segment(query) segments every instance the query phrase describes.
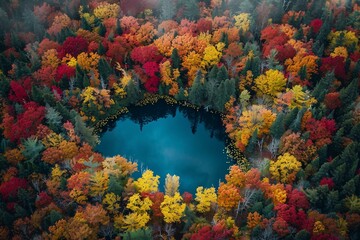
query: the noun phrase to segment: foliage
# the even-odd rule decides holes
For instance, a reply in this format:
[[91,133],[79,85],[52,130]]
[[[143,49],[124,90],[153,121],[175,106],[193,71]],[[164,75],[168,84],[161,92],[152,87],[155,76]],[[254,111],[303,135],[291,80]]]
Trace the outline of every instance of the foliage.
[[[16,0],[0,2],[0,163],[1,167],[0,198],[0,239],[153,239],[239,239],[243,238],[266,239],[358,239],[359,219],[359,90],[359,22],[360,10],[358,1],[290,1],[268,0],[264,1],[180,0],[142,1],[138,0],[110,1],[33,1]],[[149,170],[144,171],[139,179],[132,177],[138,165],[120,156],[104,157],[95,151],[99,138],[95,133],[145,97],[145,102],[160,98],[169,103],[198,109],[200,122],[204,110],[221,115],[230,144],[226,152],[236,160],[218,189],[198,187],[194,199],[191,193],[179,193],[180,180],[176,175],[165,177],[165,192],[159,192],[159,176]]]

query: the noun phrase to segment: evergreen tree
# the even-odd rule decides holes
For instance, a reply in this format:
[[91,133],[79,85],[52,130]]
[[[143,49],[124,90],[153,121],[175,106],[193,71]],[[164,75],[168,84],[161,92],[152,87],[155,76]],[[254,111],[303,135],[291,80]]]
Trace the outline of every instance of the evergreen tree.
[[179,69],[181,68],[181,60],[179,54],[178,55],[178,51],[175,47],[172,51],[171,57],[172,65],[172,66],[175,70],[176,68]]
[[224,43],[226,48],[227,48],[229,44],[228,35],[227,33],[223,32],[221,37],[220,42],[223,42]]
[[47,104],[53,107],[54,106],[55,106],[57,101],[56,100],[53,94],[54,93],[49,92],[48,93],[44,93],[44,96],[43,94],[45,104]]
[[56,109],[47,105],[46,108],[46,113],[45,115],[47,126],[55,132],[58,132],[62,124],[62,117],[58,111],[56,111]]
[[98,34],[103,37],[105,36],[106,32],[106,27],[101,23],[99,26]]
[[202,79],[203,77],[201,71],[199,70],[190,89],[189,94],[189,101],[193,104],[198,105],[196,106],[201,106],[201,105],[204,101],[205,91],[205,87],[203,83],[202,84]]
[[170,0],[161,0],[160,3],[160,19],[164,21],[165,20],[169,20],[173,18],[175,16],[176,12],[176,6],[174,1]]
[[231,96],[235,97],[235,79],[226,79],[225,81],[221,81],[217,90],[215,94],[215,109],[222,112],[223,111],[225,110],[225,104],[229,101]]
[[285,115],[283,112],[279,112],[275,120],[270,128],[270,133],[272,137],[276,139],[280,139],[284,133],[285,131],[284,121]]
[[320,80],[315,87],[312,93],[312,95],[318,102],[322,102],[328,90],[335,78],[334,73],[333,71],[326,73],[326,75],[322,78]]
[[199,18],[200,14],[200,10],[198,4],[199,3],[195,0],[184,0],[184,17],[190,20],[197,20]]
[[118,17],[116,23],[116,27],[115,31],[117,35],[122,35],[123,33],[123,31],[120,24],[120,20]]
[[351,105],[355,100],[358,96],[358,79],[353,79],[351,83],[346,87],[340,90],[340,98],[342,105],[343,106],[345,107]]
[[256,146],[257,145],[258,135],[258,129],[256,129],[253,133],[249,141],[247,147],[246,145],[246,150],[247,154],[253,154]]
[[4,74],[0,73],[0,97],[5,98],[8,96],[10,89],[10,82],[6,77]]
[[35,86],[37,85],[32,85],[31,94],[31,99],[36,102],[40,105],[45,105],[43,94],[43,93],[40,88],[41,87]]
[[218,69],[217,74],[217,76],[216,77],[218,82],[224,81],[225,80],[229,78],[228,72],[225,66],[223,65]]
[[268,69],[275,69],[281,71],[283,71],[283,65],[279,63],[279,62],[276,58],[278,51],[276,49],[272,49],[270,52],[269,56],[268,56],[266,61],[266,65]]
[[299,30],[295,33],[294,38],[297,40],[302,40],[304,37],[304,35],[302,27],[299,27]]
[[298,108],[294,108],[294,109],[287,113],[287,115],[285,117],[284,121],[285,129],[288,129],[293,121],[296,119],[299,109]]
[[323,42],[322,42],[318,40],[317,39],[313,45],[312,49],[315,55],[319,57],[322,57],[323,55],[325,46],[324,46]]
[[95,147],[99,141],[98,136],[93,133],[93,128],[87,127],[82,118],[79,114],[76,113],[75,116],[75,123],[74,125],[75,129],[75,133],[79,136],[82,141],[87,142],[90,146]]
[[100,74],[100,77],[105,81],[107,82],[109,76],[114,73],[113,69],[112,68],[108,62],[103,58],[100,58],[98,65],[98,69]]
[[186,99],[185,92],[183,88],[184,87],[180,87],[179,92],[175,95],[175,99],[179,101],[185,101]]
[[59,112],[62,117],[64,121],[71,120],[72,117],[71,116],[70,112],[62,103],[58,101],[57,103],[56,101],[56,104],[55,109]]
[[99,55],[104,55],[106,52],[106,50],[103,45],[102,42],[99,42],[98,50],[97,51]]
[[217,81],[218,78],[217,77],[219,69],[217,66],[218,65],[214,65],[211,69],[209,73],[208,74],[208,81]]
[[338,32],[339,31],[345,30],[346,24],[346,17],[344,13],[345,12],[341,12],[337,17],[335,24],[335,28]]
[[[329,11],[329,13],[326,13],[323,18],[323,25],[322,25],[318,34],[315,40],[321,42],[319,43],[327,42],[327,37],[331,30],[332,15]],[[314,15],[317,16],[321,16],[319,15]],[[324,0],[320,0],[322,1]]]
[[137,85],[138,84],[135,84],[134,80],[130,80],[126,87],[125,88],[127,95],[127,99],[130,104],[134,104],[138,102],[141,98],[141,93]]
[[306,108],[303,108],[299,111],[298,111],[297,115],[294,121],[291,123],[290,128],[293,132],[299,132],[301,129],[301,121],[305,112],[306,112]]
[[355,125],[351,130],[349,137],[355,141],[360,142],[360,123],[359,123]]
[[91,31],[91,26],[90,25],[85,18],[81,18],[81,28],[85,30]]

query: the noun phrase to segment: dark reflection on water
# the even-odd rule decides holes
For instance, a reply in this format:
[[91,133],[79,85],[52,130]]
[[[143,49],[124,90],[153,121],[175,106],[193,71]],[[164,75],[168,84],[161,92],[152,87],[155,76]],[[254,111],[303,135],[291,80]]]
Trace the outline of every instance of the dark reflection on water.
[[[101,142],[96,149],[106,156],[121,155],[129,159],[137,161],[139,165],[139,170],[151,169],[156,174],[160,176],[160,190],[163,191],[165,177],[167,173],[180,176],[180,192],[188,191],[194,193],[197,186],[214,187],[218,188],[219,178],[224,182],[224,177],[230,164],[230,159],[228,159],[224,151],[226,136],[222,125],[220,116],[201,110],[197,111],[191,108],[179,106],[169,105],[160,100],[157,104],[131,108],[129,113],[123,116],[116,121],[109,123],[101,137]],[[141,173],[135,173],[133,177],[139,177]]]

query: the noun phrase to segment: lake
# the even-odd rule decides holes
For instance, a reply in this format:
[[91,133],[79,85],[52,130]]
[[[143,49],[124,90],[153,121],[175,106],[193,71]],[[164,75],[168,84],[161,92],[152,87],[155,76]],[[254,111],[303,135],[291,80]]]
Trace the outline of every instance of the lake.
[[140,172],[148,169],[152,170],[155,174],[160,176],[160,181],[159,190],[164,192],[164,185],[166,173],[178,175],[180,178],[180,190],[181,194],[185,191],[195,193],[198,186],[210,187],[214,186],[216,189],[219,185],[219,179],[223,182],[229,169],[231,159],[228,158],[224,150],[226,140],[226,136],[222,125],[220,116],[207,112],[203,109],[197,110],[187,107],[166,104],[162,99],[157,104],[130,108],[129,113],[121,116],[118,120],[109,123],[107,127],[101,135],[101,141],[96,150],[100,152],[105,156],[121,155],[132,161],[138,162],[138,166],[139,172],[132,174],[136,178],[141,176]]

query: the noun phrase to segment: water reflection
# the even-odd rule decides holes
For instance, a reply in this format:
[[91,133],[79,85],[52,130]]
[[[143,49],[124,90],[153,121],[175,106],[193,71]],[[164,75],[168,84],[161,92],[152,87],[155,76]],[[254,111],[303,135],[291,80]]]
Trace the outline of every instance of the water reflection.
[[[118,120],[109,124],[101,137],[101,142],[97,149],[106,156],[111,156],[119,154],[138,162],[139,166],[143,170],[147,168],[153,170],[155,174],[160,175],[160,190],[163,190],[164,180],[167,173],[180,176],[180,192],[187,191],[194,193],[197,186],[206,186],[204,187],[218,186],[219,179],[223,180],[229,166],[229,160],[224,152],[225,142],[226,136],[219,116],[207,112],[203,110],[197,111],[193,109],[185,107],[169,105],[162,101],[157,104],[131,108],[129,113],[123,116]],[[140,173],[135,173],[134,177],[140,176]]]

